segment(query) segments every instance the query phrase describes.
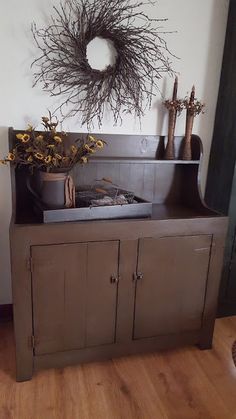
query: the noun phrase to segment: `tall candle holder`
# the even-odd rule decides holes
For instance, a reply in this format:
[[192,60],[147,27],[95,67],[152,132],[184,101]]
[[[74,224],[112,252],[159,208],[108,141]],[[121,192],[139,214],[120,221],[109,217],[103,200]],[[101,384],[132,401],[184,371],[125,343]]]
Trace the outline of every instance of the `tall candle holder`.
[[174,139],[174,135],[176,123],[177,115],[181,113],[184,108],[183,103],[183,101],[177,99],[178,83],[178,77],[175,78],[175,79],[173,91],[172,100],[167,100],[164,102],[164,106],[169,110],[168,133],[168,137],[167,144],[165,151],[164,158],[168,160],[172,160],[175,159]]
[[195,86],[193,86],[192,89],[191,94],[189,99],[185,99],[183,103],[184,103],[184,107],[186,108],[186,126],[185,131],[184,144],[182,158],[184,160],[192,160],[191,141],[192,132],[193,128],[194,118],[201,113],[203,113],[203,110],[205,106],[206,105],[202,103],[195,98]]

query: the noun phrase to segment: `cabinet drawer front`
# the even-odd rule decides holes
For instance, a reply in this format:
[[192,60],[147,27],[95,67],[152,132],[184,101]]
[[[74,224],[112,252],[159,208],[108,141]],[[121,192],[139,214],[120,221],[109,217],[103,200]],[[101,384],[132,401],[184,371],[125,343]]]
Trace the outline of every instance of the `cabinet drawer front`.
[[112,282],[111,277],[118,279],[119,242],[98,242],[58,245],[36,246],[32,247],[32,267],[33,313],[33,321],[35,341],[35,355],[82,348],[95,345],[113,343],[115,339],[116,312],[118,285],[116,281]]
[[157,239],[148,238],[140,240],[137,270],[136,294],[134,324],[134,339],[197,330],[201,329],[202,316],[204,305],[212,236],[208,235],[193,236],[165,237]]

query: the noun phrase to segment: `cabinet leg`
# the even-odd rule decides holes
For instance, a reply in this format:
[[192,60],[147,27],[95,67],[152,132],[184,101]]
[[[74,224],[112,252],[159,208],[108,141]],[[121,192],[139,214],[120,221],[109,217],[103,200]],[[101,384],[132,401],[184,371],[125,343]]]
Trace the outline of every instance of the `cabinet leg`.
[[212,349],[213,338],[214,328],[214,321],[211,322],[203,328],[202,334],[200,338],[200,343],[199,341],[198,347],[202,350]]
[[32,379],[33,371],[33,369],[31,365],[26,366],[26,365],[23,366],[19,364],[19,360],[17,360],[16,373],[16,381],[19,382],[28,381]]
[[202,350],[207,350],[212,349],[212,339],[208,341],[207,340],[205,341],[200,342],[198,345],[199,349]]
[[16,381],[19,382],[27,381],[31,379],[33,374],[33,354],[32,350],[25,345],[21,344],[17,343],[19,344],[16,344]]
[[28,381],[32,379],[32,374],[25,374],[17,372],[16,373],[16,381],[19,382],[23,382]]

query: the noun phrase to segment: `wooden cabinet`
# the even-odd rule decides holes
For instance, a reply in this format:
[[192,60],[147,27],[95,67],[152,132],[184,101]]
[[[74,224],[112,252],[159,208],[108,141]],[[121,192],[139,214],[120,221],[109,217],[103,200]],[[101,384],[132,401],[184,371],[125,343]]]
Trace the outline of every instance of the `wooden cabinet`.
[[162,237],[157,239],[151,238],[146,238],[139,240],[138,258],[136,280],[136,290],[134,324],[134,339],[138,339],[168,334],[179,333],[195,330],[199,330],[201,328],[206,286],[207,282],[212,237],[209,235],[198,235],[196,236]]
[[108,177],[125,189],[132,189],[135,194],[153,202],[153,215],[149,218],[55,223],[43,224],[35,212],[26,184],[27,173],[23,170],[12,171],[13,201],[13,212],[10,230],[15,333],[17,366],[17,381],[29,380],[35,370],[48,367],[61,367],[87,361],[106,359],[118,356],[175,347],[180,345],[197,344],[203,349],[211,347],[213,334],[227,223],[227,218],[207,208],[202,200],[199,188],[199,165],[202,147],[198,137],[192,137],[192,160],[188,162],[180,160],[182,138],[175,138],[176,161],[165,161],[160,154],[166,140],[158,137],[103,135],[104,139],[109,145],[100,158],[92,159],[88,166],[75,168],[74,177],[78,184]]
[[36,246],[32,246],[32,280],[33,302],[33,322],[35,346],[35,354],[39,355],[61,351],[83,348],[97,345],[112,344],[115,340],[115,332],[117,305],[119,245],[118,241],[83,243]]
[[[119,273],[119,241],[105,241],[82,243],[33,246],[31,252],[33,326],[34,348],[35,355],[41,355],[116,343],[116,324],[119,282],[124,280]],[[198,235],[194,236],[183,236],[152,238],[143,238],[136,241],[135,257],[137,265],[129,280],[133,282],[133,291],[129,298],[129,305],[133,304],[132,317],[133,331],[130,335],[130,340],[142,339],[171,334],[178,334],[201,329],[204,307],[212,240],[212,235]]]

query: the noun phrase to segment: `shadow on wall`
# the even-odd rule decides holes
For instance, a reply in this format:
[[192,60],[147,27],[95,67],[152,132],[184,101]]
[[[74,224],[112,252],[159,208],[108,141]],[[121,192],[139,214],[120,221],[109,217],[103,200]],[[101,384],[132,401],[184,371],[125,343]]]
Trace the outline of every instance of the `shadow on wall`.
[[[0,304],[10,304],[12,299],[11,296],[10,258],[9,241],[9,226],[12,208],[11,195],[11,191],[10,172],[9,167],[4,165],[0,165]],[[8,127],[0,127],[0,158],[5,157],[8,152]]]
[[166,109],[163,104],[163,102],[167,97],[167,78],[168,77],[164,76],[163,81],[161,93],[161,97],[155,101],[152,108],[156,110],[158,116],[157,121],[157,125],[156,132],[160,135],[166,135],[168,132],[168,113]]
[[[216,109],[218,93],[218,88],[220,80],[222,61],[222,57],[219,56],[219,61],[215,68],[212,68],[211,63],[213,62],[216,55],[216,51],[220,49],[219,40],[220,39],[222,43],[222,52],[223,54],[224,38],[224,32],[220,38],[219,35],[219,28],[225,31],[227,27],[222,25],[222,0],[215,0],[212,4],[212,11],[211,22],[209,26],[209,38],[207,59],[205,63],[206,66],[204,88],[204,95],[201,99],[206,103],[206,115],[200,116],[199,123],[199,135],[203,142],[204,148],[204,158],[202,170],[202,179],[204,179],[204,183],[202,185],[202,190],[205,191],[205,185],[207,174],[209,157],[213,132],[214,122],[214,118]],[[229,0],[223,0],[224,2],[226,22],[228,13]],[[212,121],[212,126],[209,126],[209,121]]]

